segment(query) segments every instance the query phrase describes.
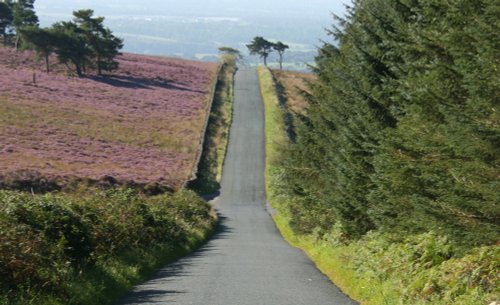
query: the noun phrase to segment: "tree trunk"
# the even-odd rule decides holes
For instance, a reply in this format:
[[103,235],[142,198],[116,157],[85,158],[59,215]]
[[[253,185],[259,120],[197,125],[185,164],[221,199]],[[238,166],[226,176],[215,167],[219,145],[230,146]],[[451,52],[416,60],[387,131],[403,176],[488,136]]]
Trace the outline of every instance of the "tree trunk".
[[264,61],[264,65],[267,66],[267,56],[265,56],[263,57]]
[[80,65],[81,64],[75,64],[76,71],[78,76],[80,77],[83,76],[82,69]]
[[50,73],[49,55],[51,54],[47,53],[45,55],[46,71],[47,74]]
[[18,35],[16,35],[15,45],[15,49],[17,52],[18,48],[20,39],[20,36]]
[[101,59],[99,55],[97,58],[97,63],[98,75],[101,76],[102,74]]
[[282,65],[283,55],[281,52],[279,55],[280,57],[279,62],[280,66],[280,70],[282,70]]

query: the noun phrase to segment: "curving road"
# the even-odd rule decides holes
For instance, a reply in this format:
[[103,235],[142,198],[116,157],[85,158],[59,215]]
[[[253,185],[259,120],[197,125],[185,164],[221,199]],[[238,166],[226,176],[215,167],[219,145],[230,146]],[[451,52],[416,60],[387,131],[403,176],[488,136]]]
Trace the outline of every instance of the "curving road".
[[225,166],[220,197],[214,201],[221,220],[216,234],[204,247],[190,255],[158,271],[151,280],[139,286],[119,303],[120,305],[145,304],[216,305],[338,305],[357,304],[343,294],[322,274],[318,270],[303,252],[290,246],[282,239],[265,207],[266,198],[264,184],[264,111],[256,71],[252,69],[239,70],[235,77],[235,94],[234,117]]

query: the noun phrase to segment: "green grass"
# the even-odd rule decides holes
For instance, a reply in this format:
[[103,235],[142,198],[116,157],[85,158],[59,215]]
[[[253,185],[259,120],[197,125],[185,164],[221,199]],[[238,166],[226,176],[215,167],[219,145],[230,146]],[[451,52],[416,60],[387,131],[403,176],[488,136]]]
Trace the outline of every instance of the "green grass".
[[258,70],[265,108],[266,120],[266,187],[268,199],[272,206],[277,212],[274,219],[281,233],[290,244],[305,251],[321,271],[325,274],[343,291],[362,304],[375,305],[409,304],[414,305],[446,305],[450,304],[465,305],[485,305],[500,301],[500,248],[496,246],[489,246],[472,249],[463,256],[455,255],[453,244],[438,234],[431,232],[406,237],[392,236],[386,233],[372,232],[356,241],[349,241],[344,239],[339,228],[333,228],[329,234],[321,236],[296,234],[291,228],[286,204],[294,199],[278,191],[283,170],[280,166],[281,148],[289,145],[285,134],[284,111],[279,105],[271,73],[268,69],[261,66]]
[[217,191],[220,187],[220,182],[222,178],[222,171],[228,143],[230,126],[232,121],[234,74],[236,70],[236,65],[234,61],[229,59],[223,63],[222,68],[219,74],[218,84],[216,90],[205,137],[203,152],[198,169],[197,179],[189,184],[189,187],[201,195],[211,194]]
[[210,206],[192,192],[186,191],[149,197],[144,196],[131,189],[110,189],[106,190],[94,190],[93,194],[83,193],[34,195],[10,191],[0,191],[0,305],[63,305],[101,305],[110,304],[137,284],[147,279],[155,270],[197,248],[209,237],[215,226],[216,218]]
[[[82,279],[76,274],[73,282],[69,288],[72,297],[70,304],[111,304],[118,298],[132,289],[135,285],[145,281],[159,268],[166,265],[191,252],[202,244],[207,238],[207,232],[201,232],[194,233],[184,245],[175,247],[168,244],[155,245],[152,249],[144,250],[131,251],[122,255],[117,259],[110,260],[102,262],[100,265],[88,270]],[[102,292],[96,295],[96,291]]]
[[265,126],[266,148],[266,177],[270,179],[270,173],[273,169],[273,165],[280,159],[279,148],[286,144],[287,138],[284,126],[284,114],[279,105],[279,101],[276,93],[276,89],[272,75],[266,67],[259,67],[258,70],[261,92],[264,101],[265,113]]

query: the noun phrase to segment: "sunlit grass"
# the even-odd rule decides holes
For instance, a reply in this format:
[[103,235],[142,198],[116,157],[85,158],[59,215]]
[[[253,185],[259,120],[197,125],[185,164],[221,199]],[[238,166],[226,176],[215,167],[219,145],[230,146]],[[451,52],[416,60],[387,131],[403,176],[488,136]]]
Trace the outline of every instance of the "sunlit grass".
[[308,85],[309,82],[314,82],[316,78],[315,74],[290,71],[272,70],[273,75],[281,87],[282,85],[281,91],[282,90],[281,94],[286,101],[288,109],[292,112],[297,113],[303,113],[306,108],[307,108],[308,102],[304,97],[303,92],[310,92]]
[[32,103],[3,98],[0,104],[0,126],[15,126],[21,128],[44,128],[48,127],[62,129],[74,133],[80,137],[85,137],[112,142],[118,142],[143,146],[153,145],[163,148],[169,148],[183,152],[191,153],[197,150],[197,142],[193,140],[201,128],[202,120],[187,120],[181,117],[176,117],[128,118],[103,110],[84,106],[76,108],[62,108],[50,103],[41,103],[33,107]]

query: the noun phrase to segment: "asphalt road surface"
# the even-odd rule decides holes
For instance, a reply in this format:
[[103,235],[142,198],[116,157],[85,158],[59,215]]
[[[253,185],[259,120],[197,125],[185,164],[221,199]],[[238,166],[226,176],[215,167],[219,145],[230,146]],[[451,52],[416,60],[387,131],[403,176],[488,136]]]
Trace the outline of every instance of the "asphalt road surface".
[[139,286],[119,303],[120,305],[145,304],[216,305],[330,305],[357,304],[342,293],[319,271],[303,252],[290,246],[280,235],[266,209],[266,199],[264,183],[264,111],[256,71],[252,69],[245,69],[237,72],[235,79],[235,94],[234,119],[231,131],[228,152],[224,168],[221,194],[214,202],[221,220],[216,234],[204,247],[190,255],[158,271],[151,280]]

